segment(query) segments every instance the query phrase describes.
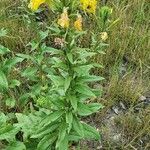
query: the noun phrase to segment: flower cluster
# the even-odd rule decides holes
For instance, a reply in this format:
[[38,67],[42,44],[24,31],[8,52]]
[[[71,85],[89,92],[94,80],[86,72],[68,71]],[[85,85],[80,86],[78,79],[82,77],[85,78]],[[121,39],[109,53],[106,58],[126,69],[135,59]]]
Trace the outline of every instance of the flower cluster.
[[81,31],[82,31],[82,16],[79,14],[78,13],[78,18],[77,19],[74,23],[74,26],[76,30]]
[[31,10],[36,11],[39,7],[40,5],[46,2],[46,0],[31,0],[28,6]]
[[[70,24],[70,20],[68,16],[67,8],[64,8],[63,13],[61,15],[60,20],[59,18],[57,23],[63,28],[68,28]],[[82,31],[82,17],[79,13],[78,16],[75,22],[74,23],[74,28],[79,31]]]
[[60,19],[58,19],[58,24],[63,28],[68,28],[69,26],[70,20],[68,16],[67,8],[64,8],[63,13],[61,15]]
[[[68,16],[68,12],[66,7],[65,9],[64,7],[63,12],[58,20],[57,24],[58,22],[58,26],[59,25],[63,28],[68,28],[70,24],[70,20]],[[41,4],[46,3],[46,0],[31,0],[28,6],[32,11],[36,11],[40,6]],[[82,31],[82,17],[79,13],[78,16],[75,22],[74,23],[74,28],[79,31]]]
[[81,6],[83,10],[89,13],[91,13],[95,14],[96,10],[97,2],[97,0],[80,0]]

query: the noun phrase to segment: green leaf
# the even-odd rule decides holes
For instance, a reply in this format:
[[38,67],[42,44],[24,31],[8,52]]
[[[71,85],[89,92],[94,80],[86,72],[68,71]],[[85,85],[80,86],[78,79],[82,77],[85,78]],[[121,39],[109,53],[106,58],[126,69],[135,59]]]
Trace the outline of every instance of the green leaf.
[[50,55],[57,55],[58,54],[63,55],[63,51],[59,50],[55,48],[46,46],[44,43],[41,47],[42,52],[45,53],[50,53]]
[[76,112],[77,109],[78,101],[76,97],[72,95],[68,96],[68,98],[69,102],[70,100],[71,105]]
[[70,85],[72,79],[69,75],[69,77],[66,77],[64,82],[64,86],[65,92],[67,91]]
[[100,109],[104,108],[104,106],[102,104],[98,103],[91,103],[86,105],[90,108],[91,111],[95,113],[96,112]]
[[55,62],[57,63],[53,63],[55,64],[51,66],[54,68],[58,68],[63,70],[67,70],[68,69],[67,65],[63,62],[58,62],[60,63]]
[[85,124],[87,123],[82,123],[84,132],[84,138],[90,139],[94,139],[99,140],[100,139],[100,135],[98,131],[94,128],[89,125]]
[[73,57],[72,53],[67,53],[67,57],[71,64],[73,64]]
[[93,113],[91,109],[86,105],[81,103],[79,103],[78,106],[78,110],[77,110],[79,115],[82,116],[87,116]]
[[33,97],[37,95],[39,95],[40,91],[41,93],[42,87],[40,83],[38,84],[36,84],[32,86],[31,93],[31,97]]
[[92,63],[93,66],[99,68],[103,68],[103,66],[101,64],[97,63]]
[[0,112],[0,126],[3,124],[5,124],[7,120],[7,116],[2,112]]
[[63,77],[59,76],[52,75],[48,75],[48,76],[53,82],[56,87],[63,86],[64,85],[64,81],[65,81]]
[[24,60],[25,59],[30,60],[34,60],[34,58],[29,55],[25,54],[18,53],[17,55],[16,53],[17,56],[22,58]]
[[8,73],[11,69],[13,67],[18,63],[22,62],[24,59],[19,57],[14,57],[16,58],[9,59],[5,62],[4,66],[4,70],[7,70]]
[[15,136],[19,130],[19,128],[16,128],[9,124],[10,125],[6,125],[0,128],[0,140],[4,140],[15,139]]
[[44,135],[49,134],[59,127],[60,123],[56,122],[58,123],[54,122],[56,123],[51,123],[51,124],[43,128],[36,131],[36,133],[35,133],[30,137],[33,138],[42,138]]
[[56,143],[56,149],[60,147],[61,144],[64,140],[66,136],[66,131],[67,127],[65,122],[62,122],[60,126],[58,135],[58,139]]
[[64,138],[60,143],[58,147],[58,150],[68,150],[69,145],[68,142],[68,136],[65,136]]
[[99,12],[99,16],[105,24],[106,20],[107,22],[109,17],[112,13],[112,9],[107,6],[104,6],[100,8]]
[[64,111],[60,110],[61,111],[56,111],[51,113],[51,114],[47,116],[42,120],[38,126],[42,128],[53,122],[61,117],[64,113]]
[[7,34],[7,30],[3,28],[1,28],[0,31],[0,37],[5,37]]
[[0,54],[3,55],[9,52],[10,52],[10,50],[2,45],[0,45]]
[[79,103],[78,106],[78,114],[82,116],[86,116],[91,115],[91,114],[97,112],[100,108],[104,108],[103,107],[102,105],[98,103],[94,103],[85,105],[86,104]]
[[19,85],[21,84],[19,80],[11,80],[11,82],[9,86],[11,88],[13,88],[17,86],[21,86]]
[[72,127],[73,117],[72,112],[67,112],[66,115],[66,122],[68,125],[68,130],[67,128],[68,132],[69,133]]
[[101,97],[102,95],[102,88],[98,87],[97,87],[97,89],[92,89],[92,91],[98,98],[98,96]]
[[79,136],[76,132],[71,132],[68,136],[69,141],[77,142],[83,138],[84,137]]
[[41,40],[45,39],[48,35],[49,34],[49,30],[45,31],[46,32],[41,31],[39,32],[40,36],[40,40]]
[[[60,34],[61,31],[57,25],[56,23],[56,25],[51,27],[47,27],[48,29],[56,33],[56,34]],[[57,4],[60,5],[60,3]]]
[[6,147],[6,149],[4,150],[26,150],[26,146],[24,145],[25,144],[19,141],[15,141],[17,142],[14,142],[8,145],[10,146]]
[[39,143],[38,142],[37,150],[46,150],[50,147],[51,149],[51,146],[55,141],[57,138],[57,137],[56,133],[54,133],[52,134],[46,135],[45,137],[41,139]]
[[4,73],[0,70],[0,91],[5,90],[9,89],[8,88],[8,82],[6,77]]
[[90,52],[86,51],[90,49],[81,48],[78,48],[77,54],[78,52],[79,56],[79,59],[86,59],[87,57],[91,57],[97,54],[98,53],[92,52]]
[[29,93],[25,93],[25,94],[20,95],[19,100],[19,106],[24,107],[29,100],[30,94]]
[[74,117],[73,122],[73,130],[77,132],[75,133],[78,133],[78,135],[81,135],[79,136],[84,137],[84,133],[82,124],[77,117]]
[[85,85],[78,84],[75,88],[77,92],[81,93],[82,94],[87,95],[91,97],[97,97],[95,95],[89,87]]
[[59,109],[66,107],[65,106],[64,100],[59,97],[57,96],[59,95],[53,94],[49,97],[48,96],[49,101],[56,107]]
[[23,139],[26,140],[27,140],[28,136],[33,134],[33,132],[35,132],[37,125],[36,127],[37,123],[41,120],[41,118],[36,116],[32,114],[29,114],[28,116],[24,114],[20,113],[16,113],[16,115],[18,122],[16,125],[16,126],[21,128],[21,130],[23,133]]
[[15,106],[16,102],[17,101],[13,98],[10,98],[6,99],[6,106],[11,107],[9,108],[13,108]]
[[83,65],[76,67],[73,68],[76,73],[77,71],[78,76],[82,76],[89,75],[89,71],[93,68],[93,65],[91,64],[89,65]]
[[37,42],[31,41],[33,42],[28,43],[27,46],[31,46],[31,51],[33,51],[37,49],[38,49],[39,45],[39,43]]
[[37,54],[36,56],[35,54],[35,60],[33,60],[37,63],[39,63],[37,64],[41,66],[41,65],[44,58],[44,56],[42,55]]
[[34,76],[37,72],[38,69],[33,67],[29,67],[22,72],[22,76],[30,78]]

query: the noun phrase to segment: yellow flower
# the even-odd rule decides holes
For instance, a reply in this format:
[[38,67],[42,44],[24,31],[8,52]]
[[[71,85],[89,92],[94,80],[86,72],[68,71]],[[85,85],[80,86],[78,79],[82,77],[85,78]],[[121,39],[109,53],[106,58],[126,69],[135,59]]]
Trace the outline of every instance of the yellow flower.
[[97,4],[97,0],[80,0],[81,6],[82,4],[82,9],[87,12],[90,13],[96,14],[95,13]]
[[46,2],[46,0],[30,0],[30,2],[28,6],[31,10],[36,11],[39,7],[40,5]]
[[74,26],[76,30],[81,31],[82,31],[82,16],[78,14],[78,18],[77,19],[74,23]]
[[102,40],[105,41],[108,39],[108,35],[107,32],[101,32],[100,35]]
[[70,19],[69,20],[68,15],[67,8],[64,8],[63,13],[61,15],[60,19],[58,19],[58,24],[63,28],[68,28],[69,27]]

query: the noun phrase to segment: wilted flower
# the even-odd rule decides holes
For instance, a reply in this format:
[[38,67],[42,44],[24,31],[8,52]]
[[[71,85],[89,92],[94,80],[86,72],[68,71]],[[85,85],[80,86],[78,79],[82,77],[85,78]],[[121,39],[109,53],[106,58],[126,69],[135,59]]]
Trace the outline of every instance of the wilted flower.
[[100,35],[102,40],[105,41],[108,39],[108,35],[107,32],[101,32]]
[[80,0],[81,6],[82,4],[82,9],[87,12],[95,14],[97,4],[97,0]]
[[76,30],[81,31],[82,31],[82,17],[79,13],[77,19],[74,23],[74,26]]
[[31,10],[36,11],[39,7],[40,5],[46,2],[46,0],[30,0],[30,2],[28,6]]
[[60,38],[56,37],[54,40],[54,43],[56,47],[63,47],[65,43],[65,42],[64,38]]
[[67,8],[64,8],[63,13],[61,15],[60,19],[58,19],[58,24],[63,28],[68,28],[69,27],[70,19],[69,20],[68,15]]

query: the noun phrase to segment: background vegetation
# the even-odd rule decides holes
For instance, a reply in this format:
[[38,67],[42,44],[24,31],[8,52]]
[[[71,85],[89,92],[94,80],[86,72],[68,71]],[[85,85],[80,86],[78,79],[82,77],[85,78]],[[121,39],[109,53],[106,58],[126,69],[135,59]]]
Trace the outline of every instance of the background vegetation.
[[[150,149],[150,78],[150,54],[149,49],[150,45],[149,38],[150,33],[149,30],[149,26],[150,6],[148,0],[108,0],[106,5],[112,8],[113,12],[111,18],[113,20],[117,20],[115,25],[108,29],[108,38],[107,42],[109,46],[106,50],[104,55],[96,56],[93,61],[103,64],[104,69],[93,70],[94,73],[105,77],[103,84],[104,89],[102,97],[96,100],[106,105],[102,111],[91,117],[85,119],[92,124],[94,123],[101,132],[102,134],[102,142],[91,142],[83,141],[81,144],[83,150],[108,149],[137,149],[146,150]],[[23,52],[24,53],[29,54],[29,50],[26,46],[32,39],[38,39],[36,32],[37,28],[38,28],[34,22],[37,22],[43,25],[40,27],[45,28],[44,23],[50,21],[51,17],[55,18],[55,14],[47,10],[41,13],[40,12],[36,14],[36,20],[31,12],[29,13],[26,7],[26,1],[14,0],[0,0],[0,29],[7,29],[7,36],[0,38],[0,42],[11,50],[14,54]],[[11,111],[3,107],[1,100],[1,94],[0,96],[0,109],[4,111]],[[91,38],[85,37],[82,42],[87,46],[90,39]],[[10,110],[13,111],[22,111],[18,106],[17,110]],[[104,1],[99,3],[104,6]],[[15,73],[10,75],[11,76],[15,75]],[[99,84],[94,86],[100,86]]]

